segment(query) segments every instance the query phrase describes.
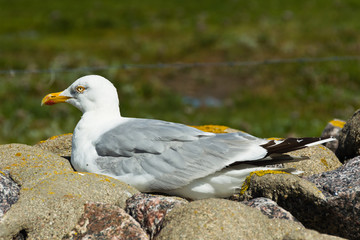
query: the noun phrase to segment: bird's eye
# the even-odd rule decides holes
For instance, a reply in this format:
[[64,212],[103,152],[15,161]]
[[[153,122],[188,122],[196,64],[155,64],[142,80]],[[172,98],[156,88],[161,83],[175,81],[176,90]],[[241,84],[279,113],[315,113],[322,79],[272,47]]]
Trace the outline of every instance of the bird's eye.
[[85,89],[86,88],[82,86],[78,86],[77,85],[76,90],[78,93],[82,93]]

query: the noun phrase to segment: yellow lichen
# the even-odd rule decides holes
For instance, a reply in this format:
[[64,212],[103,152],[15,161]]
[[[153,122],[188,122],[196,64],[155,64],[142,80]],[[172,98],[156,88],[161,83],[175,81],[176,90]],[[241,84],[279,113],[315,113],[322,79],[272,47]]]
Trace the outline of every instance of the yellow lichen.
[[240,191],[240,195],[243,195],[248,188],[249,188],[250,184],[251,177],[255,174],[258,176],[262,176],[268,174],[290,174],[288,173],[283,171],[275,170],[261,170],[259,171],[255,171],[250,173],[246,178],[242,186]]
[[49,140],[53,140],[59,137],[64,136],[70,135],[73,133],[65,133],[67,134],[62,134],[53,136],[49,138],[46,140],[42,140],[37,143],[40,144],[44,143]]
[[71,194],[67,194],[62,196],[65,198],[72,199],[76,198],[80,198],[82,196],[79,194],[74,194],[76,195]]
[[327,150],[327,148],[321,145],[317,145],[318,147],[319,148],[323,150]]
[[269,137],[271,138],[267,138],[267,140],[277,140],[275,141],[279,140],[283,140],[283,138],[273,137]]
[[329,165],[326,160],[325,158],[321,158],[320,160],[322,164],[323,164],[327,167],[329,167]]
[[49,140],[53,140],[57,138],[62,136],[66,136],[71,134],[73,133],[65,133],[67,134],[56,135],[49,138]]
[[15,156],[19,157],[19,156],[23,155],[20,153],[16,153]]
[[336,127],[343,128],[346,122],[338,119],[334,119],[328,123],[330,123],[330,124]]
[[225,130],[229,129],[229,127],[220,125],[204,125],[200,126],[190,126],[196,128],[202,131],[216,133],[227,133],[227,131]]

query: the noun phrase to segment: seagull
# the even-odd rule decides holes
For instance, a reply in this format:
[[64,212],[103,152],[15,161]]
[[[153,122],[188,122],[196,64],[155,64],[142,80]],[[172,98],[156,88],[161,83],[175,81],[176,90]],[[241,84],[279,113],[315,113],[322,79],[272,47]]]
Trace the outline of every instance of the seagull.
[[152,119],[146,119],[122,117],[120,113],[117,90],[111,82],[102,76],[94,75],[88,75],[78,79],[63,91],[46,95],[42,100],[42,105],[51,105],[64,102],[71,104],[84,113],[73,131],[71,162],[75,170],[81,172],[90,172],[109,176],[124,182],[143,192],[155,192],[178,196],[194,200],[214,197],[221,198],[229,197],[240,189],[246,178],[252,171],[267,170],[280,170],[295,174],[300,172],[291,168],[269,167],[269,165],[306,159],[304,157],[296,158],[285,153],[334,140],[333,138],[291,138],[280,140],[271,140],[259,138],[244,132],[218,134],[207,132],[182,124]]

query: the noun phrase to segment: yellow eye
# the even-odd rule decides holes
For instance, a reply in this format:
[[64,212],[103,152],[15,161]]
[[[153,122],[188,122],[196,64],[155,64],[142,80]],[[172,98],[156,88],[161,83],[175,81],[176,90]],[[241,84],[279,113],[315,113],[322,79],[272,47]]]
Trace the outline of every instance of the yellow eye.
[[82,86],[78,86],[77,85],[76,90],[78,93],[82,93],[85,89],[86,88]]

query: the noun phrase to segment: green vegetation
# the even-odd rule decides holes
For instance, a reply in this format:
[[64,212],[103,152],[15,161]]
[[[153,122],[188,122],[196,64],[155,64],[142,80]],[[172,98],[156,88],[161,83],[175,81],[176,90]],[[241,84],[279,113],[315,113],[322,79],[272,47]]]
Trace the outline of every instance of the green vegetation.
[[[76,1],[0,0],[0,70],[20,69],[25,70],[54,69],[69,69],[85,67],[115,66],[132,63],[144,64],[151,63],[246,61],[271,59],[360,55],[360,2],[356,0],[348,1],[333,0],[305,1],[268,1],[264,0],[246,1],[235,0],[217,1],[167,1],[163,0],[141,1]],[[100,74],[111,80],[118,88],[122,114],[126,116],[163,119],[192,125],[211,124],[220,124],[240,129],[261,137],[310,136],[319,136],[327,122],[333,118],[348,119],[360,105],[360,63],[354,60],[311,63],[289,63],[239,67],[212,67],[132,69],[113,68],[93,71],[55,71],[51,73],[0,73],[0,143],[18,142],[32,144],[51,136],[72,131],[82,114],[73,107],[65,104],[48,107],[40,107],[40,101],[47,93],[63,90],[77,78],[86,74]],[[192,101],[204,101],[210,97],[216,100],[214,106],[201,105],[197,107],[183,100],[185,96]]]

